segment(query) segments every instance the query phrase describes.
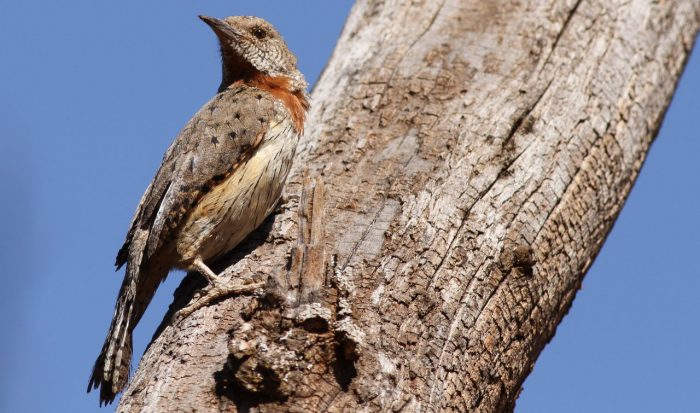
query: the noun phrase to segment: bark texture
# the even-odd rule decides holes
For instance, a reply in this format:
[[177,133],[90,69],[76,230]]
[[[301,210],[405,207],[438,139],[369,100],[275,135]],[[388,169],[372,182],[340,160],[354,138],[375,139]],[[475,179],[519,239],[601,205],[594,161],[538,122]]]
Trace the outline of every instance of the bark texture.
[[288,198],[279,213],[218,267],[233,277],[269,280],[264,294],[229,298],[180,320],[171,320],[172,311],[184,305],[201,279],[190,274],[179,289],[170,312],[144,357],[117,411],[297,411],[499,412],[512,410],[522,383],[567,310],[621,208],[657,132],[700,23],[700,0],[654,1],[649,0],[491,1],[469,0],[360,0],[353,8],[333,56],[313,94],[312,111],[286,190]]

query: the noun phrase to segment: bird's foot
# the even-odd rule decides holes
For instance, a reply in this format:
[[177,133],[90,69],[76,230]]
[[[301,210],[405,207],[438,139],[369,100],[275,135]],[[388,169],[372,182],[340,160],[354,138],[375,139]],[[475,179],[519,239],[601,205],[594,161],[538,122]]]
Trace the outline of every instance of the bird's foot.
[[198,295],[195,296],[189,305],[179,310],[176,315],[176,319],[184,319],[195,311],[211,304],[220,299],[229,296],[252,292],[265,286],[265,282],[260,282],[243,284],[222,279],[222,277],[215,274],[209,267],[205,265],[201,259],[195,259],[192,267],[206,277],[209,281],[209,285],[203,288]]
[[237,282],[229,282],[219,279],[214,282],[210,281],[209,285],[203,288],[192,300],[187,306],[179,310],[176,314],[176,319],[184,319],[196,311],[202,308],[210,305],[216,301],[229,296],[238,295],[252,292],[265,286],[265,282],[257,282],[244,284]]

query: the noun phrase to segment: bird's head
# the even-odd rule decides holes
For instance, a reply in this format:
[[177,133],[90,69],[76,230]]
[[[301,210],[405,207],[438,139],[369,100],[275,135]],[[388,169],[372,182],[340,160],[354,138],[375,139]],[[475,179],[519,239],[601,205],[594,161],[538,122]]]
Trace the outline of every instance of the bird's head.
[[211,27],[219,39],[223,64],[223,75],[220,91],[239,80],[244,81],[260,74],[276,78],[286,78],[293,92],[305,92],[308,85],[296,65],[296,58],[288,48],[284,40],[271,24],[261,18],[250,16],[231,16],[224,19],[218,19],[206,16],[198,16]]

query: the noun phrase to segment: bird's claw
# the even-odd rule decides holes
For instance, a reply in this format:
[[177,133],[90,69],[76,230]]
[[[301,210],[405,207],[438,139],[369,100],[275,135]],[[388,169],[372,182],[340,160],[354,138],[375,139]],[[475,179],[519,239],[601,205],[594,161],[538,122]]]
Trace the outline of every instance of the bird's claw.
[[202,289],[200,294],[194,297],[192,301],[185,307],[177,311],[175,318],[180,320],[187,317],[197,310],[210,305],[214,302],[222,298],[229,296],[250,293],[265,286],[265,282],[257,282],[246,284],[220,282],[212,283]]

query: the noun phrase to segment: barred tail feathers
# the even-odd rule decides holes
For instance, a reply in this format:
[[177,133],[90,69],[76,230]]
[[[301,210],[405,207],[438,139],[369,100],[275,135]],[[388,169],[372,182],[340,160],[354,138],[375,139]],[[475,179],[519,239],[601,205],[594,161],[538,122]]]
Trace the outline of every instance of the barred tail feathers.
[[131,324],[136,294],[138,286],[138,270],[130,261],[127,265],[126,274],[120,290],[111,324],[100,354],[96,360],[88,386],[88,392],[94,389],[100,388],[100,404],[107,404],[112,403],[117,393],[124,388],[128,380],[132,351],[132,339],[131,335],[134,325]]
[[119,292],[111,324],[100,354],[95,362],[89,382],[87,392],[100,387],[100,404],[111,404],[118,393],[122,391],[128,382],[131,364],[132,352],[132,332],[144,313],[158,286],[167,274],[168,268],[149,268],[141,263],[147,235],[145,231],[141,234],[137,233],[131,243],[125,276]]

